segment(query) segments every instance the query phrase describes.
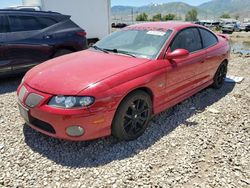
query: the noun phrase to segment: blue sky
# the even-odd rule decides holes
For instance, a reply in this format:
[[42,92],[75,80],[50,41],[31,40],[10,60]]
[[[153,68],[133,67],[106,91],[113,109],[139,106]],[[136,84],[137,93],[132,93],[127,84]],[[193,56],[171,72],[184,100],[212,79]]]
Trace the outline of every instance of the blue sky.
[[[111,0],[112,2],[112,6],[117,5],[124,5],[135,6],[139,6],[146,5],[152,3],[156,3],[173,2],[180,1],[193,5],[198,5],[208,1],[210,0]],[[18,5],[22,3],[22,0],[0,0],[0,8],[8,7],[9,6]]]
[[0,8],[4,8],[9,6],[18,5],[22,3],[22,1],[20,0],[0,0]]

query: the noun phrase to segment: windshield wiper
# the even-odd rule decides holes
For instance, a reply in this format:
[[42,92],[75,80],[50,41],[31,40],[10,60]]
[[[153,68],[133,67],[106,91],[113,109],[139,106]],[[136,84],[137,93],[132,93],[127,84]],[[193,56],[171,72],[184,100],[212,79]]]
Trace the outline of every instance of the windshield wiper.
[[104,50],[109,52],[118,53],[117,49],[109,49],[105,48]]
[[136,56],[130,53],[125,51],[121,51],[116,49],[109,49],[101,48],[95,45],[91,47],[97,50],[101,51],[105,53],[113,52],[114,53],[118,53],[130,56],[136,58]]
[[115,53],[118,53],[130,56],[136,58],[136,56],[130,53],[125,51],[121,51],[117,49],[104,49],[104,50]]
[[94,45],[94,46],[91,47],[97,50],[101,51],[105,53],[110,53],[108,51],[99,47]]
[[124,51],[119,51],[119,53],[124,54],[135,58],[138,57],[128,52]]

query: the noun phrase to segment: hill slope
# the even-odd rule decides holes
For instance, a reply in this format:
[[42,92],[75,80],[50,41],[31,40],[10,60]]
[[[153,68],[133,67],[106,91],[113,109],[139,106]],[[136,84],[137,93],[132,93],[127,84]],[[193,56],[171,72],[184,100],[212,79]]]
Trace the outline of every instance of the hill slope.
[[212,15],[216,15],[218,16],[222,14],[223,13],[228,13],[232,15],[237,14],[241,14],[241,12],[248,12],[250,17],[250,0],[212,0],[212,1],[205,3],[199,6],[198,9],[201,10],[207,11],[208,14]]
[[139,14],[137,13],[145,12],[151,16],[158,13],[166,14],[169,13],[173,13],[179,16],[184,17],[187,12],[193,8],[197,9],[199,17],[202,18],[216,18],[223,14],[224,13],[228,13],[233,16],[234,15],[238,14],[242,17],[250,17],[250,0],[213,0],[196,7],[195,7],[182,2],[178,2],[161,4],[152,4],[140,7],[122,6],[116,6],[112,7],[112,12],[113,16],[117,17],[118,16],[126,18],[127,17],[131,15],[132,9],[134,13],[135,14]]
[[134,12],[134,13],[138,13],[145,12],[150,15],[156,14],[159,13],[165,14],[170,13],[174,13],[178,15],[185,15],[187,12],[188,11],[195,7],[192,6],[185,3],[179,2],[173,2],[175,3],[156,4],[152,4],[140,7],[122,6],[116,6],[112,7],[112,14],[115,16],[127,16],[131,14],[132,8]]

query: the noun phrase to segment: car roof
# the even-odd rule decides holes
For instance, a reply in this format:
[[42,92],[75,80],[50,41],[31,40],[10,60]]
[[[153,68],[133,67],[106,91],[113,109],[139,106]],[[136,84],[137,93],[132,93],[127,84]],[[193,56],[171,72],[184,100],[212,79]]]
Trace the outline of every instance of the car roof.
[[9,15],[7,16],[11,15],[26,16],[39,16],[37,17],[41,16],[48,17],[55,19],[58,22],[65,20],[70,19],[71,16],[61,14],[57,12],[43,11],[24,10],[12,10],[8,9],[10,10],[3,9],[1,10],[0,8],[0,15],[4,15],[2,16]]
[[132,25],[126,28],[133,29],[151,29],[162,30],[166,31],[170,29],[173,30],[180,30],[187,27],[200,27],[199,25],[188,22],[178,21],[169,21],[165,22],[151,22],[138,24]]
[[[47,11],[42,11],[26,10],[21,10],[5,9],[0,9],[0,14],[13,14],[11,13],[18,14],[16,13],[21,14],[26,14],[41,15],[49,15],[47,16],[56,15],[63,15],[61,14],[57,12]],[[66,15],[64,15],[64,16],[68,16]]]

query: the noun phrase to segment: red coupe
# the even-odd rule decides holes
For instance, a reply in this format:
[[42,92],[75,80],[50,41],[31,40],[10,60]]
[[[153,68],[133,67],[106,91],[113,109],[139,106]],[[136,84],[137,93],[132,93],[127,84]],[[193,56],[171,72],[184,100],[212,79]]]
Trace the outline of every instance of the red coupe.
[[78,141],[88,140],[113,135],[122,140],[132,140],[141,136],[147,127],[152,116],[169,108],[211,85],[215,88],[221,88],[225,79],[230,51],[230,46],[227,36],[217,35],[206,28],[195,24],[179,22],[155,22],[129,26],[106,37],[90,49],[51,60],[35,67],[27,73],[17,91],[19,103],[20,112],[26,123],[36,130],[53,137],[69,140]]

